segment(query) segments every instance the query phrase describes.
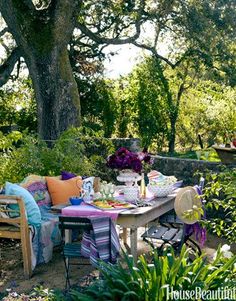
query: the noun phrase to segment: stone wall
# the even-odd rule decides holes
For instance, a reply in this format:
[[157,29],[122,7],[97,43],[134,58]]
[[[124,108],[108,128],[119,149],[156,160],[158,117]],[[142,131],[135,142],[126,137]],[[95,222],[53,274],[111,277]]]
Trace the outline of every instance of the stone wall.
[[123,147],[127,148],[131,151],[136,152],[141,151],[141,143],[139,138],[112,138],[111,140],[115,147],[117,149],[121,147]]
[[[225,165],[219,162],[211,162],[200,160],[187,159],[168,157],[154,156],[154,163],[152,169],[156,169],[165,175],[172,175],[176,176],[178,180],[183,180],[185,185],[191,185],[199,183],[199,176],[194,174],[197,172],[203,173],[203,176],[210,171],[215,172],[219,172],[225,168]],[[236,164],[228,164],[226,168],[236,168]]]
[[[194,174],[197,172],[203,173],[203,177],[208,171],[218,172],[224,169],[224,165],[220,162],[211,162],[200,160],[186,159],[170,157],[164,157],[156,155],[154,158],[154,163],[151,169],[155,169],[166,175],[175,175],[179,180],[183,180],[185,185],[193,185],[199,183],[199,176]],[[115,139],[111,139],[116,149],[120,147],[125,147],[132,151],[141,151],[141,144],[140,139],[136,138],[119,138]],[[236,164],[228,164],[227,167],[230,168],[236,168]]]

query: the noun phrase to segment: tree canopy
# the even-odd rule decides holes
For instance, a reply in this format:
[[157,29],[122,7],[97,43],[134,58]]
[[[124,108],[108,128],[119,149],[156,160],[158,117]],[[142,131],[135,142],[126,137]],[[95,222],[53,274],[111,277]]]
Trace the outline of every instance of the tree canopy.
[[[80,88],[76,84],[73,72],[81,72],[84,66],[91,64],[97,59],[101,61],[104,57],[103,49],[108,45],[131,43],[138,47],[148,50],[158,59],[174,69],[191,61],[191,70],[200,71],[202,63],[211,70],[211,76],[221,81],[227,81],[232,87],[235,83],[235,46],[233,42],[235,38],[235,8],[236,4],[234,0],[201,1],[193,0],[182,1],[166,0],[128,0],[99,1],[63,0],[9,0],[6,6],[5,0],[0,0],[0,11],[6,23],[6,27],[1,30],[0,34],[4,37],[10,32],[15,41],[7,50],[7,57],[0,67],[0,86],[6,83],[20,57],[24,58],[32,81],[37,103],[38,129],[40,135],[45,139],[55,139],[63,131],[71,125],[81,125],[81,113],[79,95]],[[164,53],[161,49],[163,43],[167,43],[170,50]],[[143,33],[150,32],[148,36]]]

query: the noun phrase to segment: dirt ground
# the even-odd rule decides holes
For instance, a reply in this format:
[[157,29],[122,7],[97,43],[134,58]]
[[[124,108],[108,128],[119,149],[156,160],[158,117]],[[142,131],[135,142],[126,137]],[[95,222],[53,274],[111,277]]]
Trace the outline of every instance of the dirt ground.
[[[23,270],[23,265],[21,253],[21,245],[16,241],[4,239],[0,239],[0,293],[3,293],[7,289],[11,288],[15,291],[21,293],[26,293],[32,290],[33,287],[40,285],[53,289],[64,289],[65,285],[65,271],[64,264],[61,253],[59,249],[54,250],[52,262],[37,266],[31,279],[27,280],[24,279]],[[80,268],[74,265],[72,273],[71,283],[75,285],[86,285],[99,274],[92,266],[80,266]],[[208,238],[203,251],[207,252],[208,257],[212,257],[218,246],[228,243],[224,240],[208,234]],[[144,253],[151,249],[140,238],[139,243],[139,252]],[[236,246],[235,245],[230,249],[236,254]]]

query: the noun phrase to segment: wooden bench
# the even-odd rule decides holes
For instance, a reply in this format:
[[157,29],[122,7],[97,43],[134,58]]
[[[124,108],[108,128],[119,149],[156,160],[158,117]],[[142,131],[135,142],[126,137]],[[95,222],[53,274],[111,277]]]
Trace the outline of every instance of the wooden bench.
[[[29,279],[32,274],[31,259],[30,237],[30,233],[29,226],[27,220],[24,202],[21,198],[16,196],[12,196],[0,195],[0,211],[7,214],[11,212],[11,213],[18,212],[21,216],[14,218],[9,218],[1,217],[0,213],[0,238],[4,238],[17,239],[21,240],[22,251],[24,267],[24,274],[25,278]],[[18,204],[20,210],[14,210],[6,207],[11,204]]]

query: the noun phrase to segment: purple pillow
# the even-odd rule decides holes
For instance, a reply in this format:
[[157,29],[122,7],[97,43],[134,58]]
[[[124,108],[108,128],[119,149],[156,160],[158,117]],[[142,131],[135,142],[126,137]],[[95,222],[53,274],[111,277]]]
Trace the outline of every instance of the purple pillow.
[[61,180],[68,180],[77,176],[77,175],[74,174],[66,171],[61,171]]

